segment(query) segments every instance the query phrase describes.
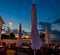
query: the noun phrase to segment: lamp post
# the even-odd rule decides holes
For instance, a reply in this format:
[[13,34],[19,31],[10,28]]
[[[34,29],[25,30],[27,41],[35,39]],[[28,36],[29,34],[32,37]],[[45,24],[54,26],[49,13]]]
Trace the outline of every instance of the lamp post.
[[10,20],[9,24],[10,28],[10,33],[12,30],[12,26],[13,24]]
[[[13,25],[11,21],[9,22],[10,30],[10,34],[12,30],[12,25]],[[10,35],[9,38],[10,40]]]

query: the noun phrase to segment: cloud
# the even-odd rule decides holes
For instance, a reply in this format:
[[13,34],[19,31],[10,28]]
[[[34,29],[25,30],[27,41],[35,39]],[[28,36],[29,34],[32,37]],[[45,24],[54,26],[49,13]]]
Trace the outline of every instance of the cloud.
[[60,25],[58,24],[52,24],[51,27],[52,30],[55,30],[60,31]]
[[[55,23],[49,23],[49,22],[39,22],[39,26],[40,26],[40,28],[43,28],[43,29],[39,29],[40,32],[42,31],[42,32],[45,32],[46,25],[48,25],[48,31],[49,31],[49,33],[51,33],[51,34],[56,34],[57,36],[60,36],[60,25],[58,24],[57,23],[59,23],[59,22],[57,22],[58,20],[55,20]],[[60,20],[59,20],[60,21]],[[56,24],[55,24],[56,23]]]
[[[49,23],[49,22],[39,22],[39,28],[42,28],[42,29],[39,29],[40,31],[45,31],[46,26],[48,26],[48,29],[51,34],[54,30],[60,31],[60,25],[58,24],[57,23],[59,23],[59,22],[57,22],[58,20],[55,21],[55,23]],[[60,20],[59,20],[60,21]],[[56,23],[56,24],[55,24]]]
[[60,31],[60,18],[59,18],[54,21],[53,22],[51,26],[51,29],[54,30]]
[[39,26],[40,25],[44,27],[48,25],[49,28],[51,25],[51,23],[47,22],[39,22]]
[[60,37],[60,31],[56,30],[54,30],[53,29],[52,34],[54,34]]
[[56,19],[53,23],[56,24],[60,24],[60,18]]
[[48,29],[50,33],[51,31],[51,26],[52,24],[48,22],[39,22],[39,28],[43,28],[39,30],[41,31],[45,31],[46,26],[48,26]]

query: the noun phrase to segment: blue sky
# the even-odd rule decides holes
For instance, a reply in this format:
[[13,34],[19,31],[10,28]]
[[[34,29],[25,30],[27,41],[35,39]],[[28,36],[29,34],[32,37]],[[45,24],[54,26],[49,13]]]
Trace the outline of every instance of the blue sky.
[[[5,23],[5,26],[8,27],[9,26],[9,22],[12,21],[13,23],[12,29],[13,28],[18,28],[19,23],[22,23],[22,29],[26,31],[30,31],[31,29],[31,16],[32,2],[33,4],[32,0],[0,0],[0,15],[3,19]],[[36,7],[37,11],[37,16],[38,22],[48,22],[52,23],[52,25],[57,27],[54,29],[57,29],[60,28],[60,27],[59,25],[60,23],[58,25],[57,23],[59,22],[55,23],[52,22],[56,21],[59,17],[60,19],[60,0],[35,0]],[[55,24],[56,24],[57,25],[55,25]],[[59,27],[58,27],[58,26],[59,26]],[[59,30],[60,30],[60,29],[59,29]]]

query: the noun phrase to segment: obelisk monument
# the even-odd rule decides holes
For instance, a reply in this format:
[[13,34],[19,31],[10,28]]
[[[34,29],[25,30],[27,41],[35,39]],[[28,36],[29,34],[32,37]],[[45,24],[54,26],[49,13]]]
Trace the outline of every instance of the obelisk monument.
[[31,19],[32,17],[32,22],[31,35],[32,45],[32,49],[37,50],[39,50],[40,49],[42,45],[42,41],[41,41],[39,33],[37,27],[37,19],[36,6],[34,2],[32,5],[32,11],[31,16],[32,14]]
[[19,46],[21,45],[22,41],[22,27],[20,22],[19,26],[18,35],[20,37],[18,37],[16,46],[20,47]]
[[48,26],[46,26],[45,31],[45,43],[48,47],[49,45],[49,36],[50,38],[48,30]]
[[20,46],[22,42],[22,26],[20,22],[19,29],[19,41],[20,45],[19,43]]

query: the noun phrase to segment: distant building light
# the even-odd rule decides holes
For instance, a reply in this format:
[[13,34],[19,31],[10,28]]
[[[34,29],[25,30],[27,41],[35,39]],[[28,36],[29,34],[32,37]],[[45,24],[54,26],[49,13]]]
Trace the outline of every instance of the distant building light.
[[30,36],[22,36],[22,39],[30,39]]
[[60,45],[58,48],[60,49]]
[[[22,39],[30,39],[30,36],[26,36],[24,35],[23,34]],[[15,38],[19,38],[18,34],[15,34]]]
[[26,39],[30,39],[30,36],[26,36]]
[[2,35],[3,34],[6,32],[2,31]]
[[27,46],[22,46],[22,48],[30,48]]
[[51,49],[55,49],[56,46],[55,45],[51,45]]
[[18,38],[18,35],[16,33],[15,38]]

